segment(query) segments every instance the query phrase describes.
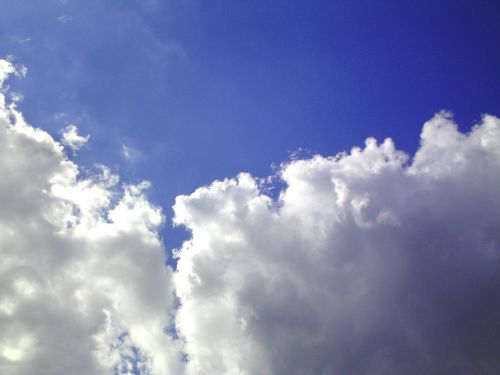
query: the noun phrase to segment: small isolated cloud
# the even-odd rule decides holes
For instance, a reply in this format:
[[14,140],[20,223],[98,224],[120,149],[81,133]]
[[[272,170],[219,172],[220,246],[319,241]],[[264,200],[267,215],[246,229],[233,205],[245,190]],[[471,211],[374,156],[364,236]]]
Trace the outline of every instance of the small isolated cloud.
[[78,134],[77,126],[70,124],[64,128],[62,134],[61,143],[65,146],[69,148],[74,152],[75,152],[82,148],[89,140],[89,136],[82,136]]
[[16,68],[15,73],[16,76],[21,77],[25,77],[27,75],[28,71],[27,67],[23,65],[18,65],[14,68]]
[[60,24],[64,25],[72,21],[73,18],[70,16],[66,14],[65,14],[58,17],[57,16],[57,20]]
[[[0,93],[0,289],[0,373],[12,375],[39,374],[130,374],[135,369],[145,374],[181,374],[180,345],[164,332],[172,325],[170,314],[174,306],[171,270],[165,266],[165,252],[158,233],[164,219],[160,209],[149,202],[146,193],[148,183],[118,187],[116,178],[105,167],[96,177],[80,177],[78,166],[67,159],[62,146],[47,133],[26,123],[15,107],[7,104],[4,94]],[[71,148],[83,144],[74,128],[68,127],[64,137]],[[0,59],[0,79],[15,72],[11,64]]]
[[64,112],[57,112],[52,115],[52,118],[57,121],[65,119],[68,117],[68,114]]
[[23,44],[30,43],[32,41],[31,37],[28,37],[24,38],[19,38],[18,41],[19,44]]
[[190,195],[177,197],[174,208],[176,224],[186,226],[193,235],[177,254],[179,270],[174,274],[175,290],[181,301],[176,321],[188,357],[187,374],[500,374],[500,143],[500,119],[488,115],[467,134],[460,133],[449,114],[441,112],[424,125],[421,136],[421,146],[412,160],[388,139],[379,145],[374,138],[367,139],[365,146],[333,157],[315,156],[306,160],[294,159],[282,165],[279,174],[286,186],[276,201],[266,195],[255,178],[245,174],[200,188]]

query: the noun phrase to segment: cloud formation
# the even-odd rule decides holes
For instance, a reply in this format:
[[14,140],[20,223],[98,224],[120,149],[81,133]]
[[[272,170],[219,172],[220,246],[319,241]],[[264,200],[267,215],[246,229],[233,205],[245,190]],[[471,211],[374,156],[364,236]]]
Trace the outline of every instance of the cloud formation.
[[[165,267],[165,253],[157,230],[164,220],[160,210],[149,202],[145,194],[148,183],[118,187],[118,178],[104,167],[95,176],[81,177],[77,165],[67,159],[62,146],[48,134],[27,124],[14,104],[6,103],[5,95],[0,93],[0,250],[2,261],[0,265],[0,374],[130,374],[134,371],[155,374],[180,373],[180,352],[178,346],[165,332],[170,325],[173,299],[170,269]],[[77,135],[76,128],[69,128],[62,139],[73,150],[83,144],[82,137]],[[11,63],[0,59],[0,81],[16,71]]]
[[[268,196],[269,183],[244,173],[176,198],[174,224],[187,227],[193,235],[176,253],[178,261],[176,272],[165,265],[165,250],[157,232],[165,220],[160,209],[147,200],[148,182],[119,186],[119,178],[103,165],[94,175],[82,176],[77,165],[67,158],[62,145],[45,132],[26,123],[14,101],[7,103],[5,91],[0,91],[0,363],[0,373],[13,374],[246,374],[496,374],[500,372],[500,193],[500,119],[487,115],[467,134],[461,133],[448,112],[439,113],[422,127],[421,146],[413,158],[398,150],[389,138],[381,144],[369,137],[364,146],[332,157],[315,156],[282,164],[278,174],[285,186],[276,200]],[[75,152],[87,141],[70,125],[60,141]],[[11,63],[0,59],[0,85],[17,70]]]
[[280,176],[287,185],[276,202],[267,196],[265,183],[246,174],[202,187],[190,195],[178,197],[174,207],[176,224],[186,226],[193,234],[178,253],[178,270],[174,276],[176,292],[182,302],[177,317],[177,326],[189,357],[187,374],[493,374],[500,373],[500,220],[500,119],[487,115],[468,135],[459,132],[449,113],[438,114],[424,125],[421,135],[421,146],[413,159],[397,149],[389,138],[379,145],[374,138],[367,139],[365,146],[331,157],[316,156],[307,160],[295,160],[281,166]]

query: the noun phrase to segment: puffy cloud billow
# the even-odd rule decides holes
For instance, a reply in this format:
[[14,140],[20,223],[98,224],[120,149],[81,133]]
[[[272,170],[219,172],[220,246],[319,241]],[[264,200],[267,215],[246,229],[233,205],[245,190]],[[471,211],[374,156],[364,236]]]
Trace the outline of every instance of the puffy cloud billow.
[[[165,220],[160,209],[147,200],[148,183],[119,185],[118,177],[102,166],[99,173],[82,175],[78,166],[67,158],[66,151],[75,152],[87,141],[73,125],[65,129],[60,144],[45,132],[28,125],[17,108],[0,90],[0,374],[189,374],[357,374],[500,374],[500,119],[488,115],[466,135],[460,132],[448,113],[440,113],[423,126],[420,148],[413,158],[398,150],[389,139],[380,144],[369,137],[365,146],[331,157],[316,157],[284,163],[277,174],[284,186],[278,198],[271,198],[269,182],[243,173],[232,179],[218,181],[176,199],[174,223],[190,229],[192,236],[175,254],[178,261],[175,272],[165,265],[165,250],[157,232]],[[17,71],[11,63],[0,59],[0,84]]]
[[[173,300],[171,270],[165,267],[165,252],[158,235],[158,228],[164,220],[160,210],[148,201],[144,192],[148,184],[118,186],[117,177],[104,167],[95,176],[81,177],[77,165],[67,159],[62,146],[48,134],[27,124],[14,104],[6,103],[5,95],[0,93],[0,374],[129,374],[133,373],[152,374],[181,373],[179,346],[163,331],[170,326]],[[63,135],[63,141],[72,151],[84,143],[85,138],[78,135],[74,126]],[[0,82],[16,71],[11,63],[0,60]]]
[[174,277],[176,291],[182,303],[175,319],[189,359],[186,371],[191,374],[499,374],[500,367],[500,120],[488,115],[467,134],[461,134],[448,113],[439,113],[423,126],[421,146],[413,159],[397,149],[389,138],[380,144],[369,137],[365,146],[333,157],[316,156],[308,160],[295,160],[283,165],[279,173],[286,186],[276,201],[270,198],[262,181],[245,174],[200,188],[190,195],[178,197],[175,206],[175,222],[192,230],[192,238],[178,253],[178,271]]

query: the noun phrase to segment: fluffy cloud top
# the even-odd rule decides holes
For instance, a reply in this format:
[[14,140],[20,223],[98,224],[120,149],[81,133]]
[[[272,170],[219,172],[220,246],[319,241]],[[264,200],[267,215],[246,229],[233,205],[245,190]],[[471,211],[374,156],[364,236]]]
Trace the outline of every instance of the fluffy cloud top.
[[[148,202],[144,192],[148,184],[117,186],[118,179],[105,168],[95,176],[84,178],[79,176],[78,167],[66,158],[62,146],[48,134],[27,124],[13,104],[7,105],[3,93],[0,97],[0,262],[0,374],[129,374],[135,372],[158,374],[180,373],[178,345],[165,334],[165,328],[171,325],[172,295],[171,271],[165,267],[165,252],[158,235],[158,228],[164,220],[159,208]],[[63,137],[72,149],[82,141],[73,128]],[[4,80],[15,68],[8,62],[0,59],[0,79]]]
[[440,113],[423,126],[421,146],[412,161],[387,138],[381,145],[369,137],[364,147],[329,158],[316,156],[308,160],[296,160],[282,166],[280,174],[287,186],[276,202],[268,197],[261,182],[246,173],[199,189],[190,195],[178,197],[175,206],[175,222],[190,229],[193,237],[178,253],[178,271],[174,277],[176,291],[182,302],[176,322],[190,359],[186,370],[191,374],[500,374],[500,213],[500,120],[488,115],[468,134],[461,134],[448,113]]

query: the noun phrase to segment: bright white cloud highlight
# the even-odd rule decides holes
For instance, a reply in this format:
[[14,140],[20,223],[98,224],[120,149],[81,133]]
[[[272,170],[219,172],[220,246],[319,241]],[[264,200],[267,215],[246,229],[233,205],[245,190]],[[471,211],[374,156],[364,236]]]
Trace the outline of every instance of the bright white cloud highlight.
[[287,187],[276,202],[265,195],[265,187],[248,173],[201,188],[190,195],[177,197],[175,207],[175,222],[192,230],[192,239],[179,250],[178,272],[174,275],[176,291],[182,302],[176,322],[189,357],[188,374],[493,374],[500,373],[500,222],[500,120],[488,115],[468,134],[461,134],[448,113],[440,113],[423,126],[420,148],[412,161],[387,138],[381,145],[369,137],[364,147],[333,157],[316,156],[307,160],[296,160],[282,166],[280,174]]
[[2,59],[0,59],[0,85],[3,85],[5,81],[8,77],[9,75],[14,73],[15,69],[12,63],[9,61]]
[[[118,179],[105,168],[94,177],[80,178],[78,167],[65,156],[62,146],[48,134],[27,124],[14,104],[6,104],[5,95],[1,93],[0,100],[0,285],[0,374],[129,374],[134,369],[153,374],[181,373],[180,346],[164,332],[171,324],[173,295],[170,269],[164,266],[165,254],[157,230],[164,220],[160,210],[149,202],[145,194],[148,184],[117,186]],[[72,149],[78,149],[87,139],[78,135],[75,127],[67,127],[62,141]],[[11,63],[0,59],[0,81],[16,71]]]

